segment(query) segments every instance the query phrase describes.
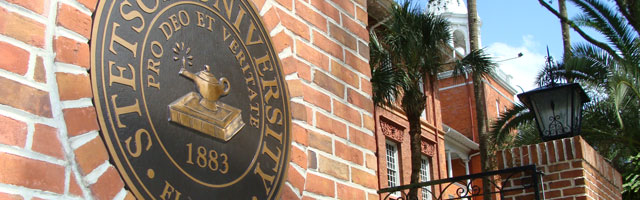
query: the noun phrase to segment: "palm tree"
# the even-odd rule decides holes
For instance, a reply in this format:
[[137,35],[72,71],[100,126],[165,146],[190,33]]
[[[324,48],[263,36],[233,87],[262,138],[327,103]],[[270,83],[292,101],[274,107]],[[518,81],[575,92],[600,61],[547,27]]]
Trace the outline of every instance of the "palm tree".
[[[380,32],[382,37],[378,39],[375,33],[371,32],[371,59],[373,94],[373,99],[377,106],[392,106],[399,99],[401,108],[408,119],[411,151],[411,178],[410,183],[416,183],[420,181],[419,176],[421,156],[421,136],[420,117],[426,106],[426,100],[424,84],[433,85],[437,80],[437,75],[447,63],[443,63],[447,57],[440,49],[441,45],[448,44],[450,37],[449,22],[442,17],[424,13],[415,6],[407,2],[401,5],[397,5],[392,8],[390,19],[384,23]],[[481,50],[477,50],[455,63],[457,73],[473,63],[477,66],[482,66],[482,72],[487,71],[494,66],[487,55]],[[410,189],[408,194],[411,199],[417,199],[417,189]]]
[[[493,168],[490,153],[487,134],[488,128],[488,120],[486,108],[486,103],[483,79],[484,74],[476,72],[474,69],[480,66],[472,66],[472,74],[475,102],[475,106],[477,126],[477,131],[479,139],[479,147],[481,163],[481,168],[483,172],[491,171]],[[468,23],[469,29],[470,48],[471,52],[479,50],[479,24],[476,0],[467,0]],[[490,181],[486,178],[482,178],[483,199],[491,199],[490,190]]]
[[[619,171],[624,172],[627,177],[640,173],[632,168],[628,168],[631,157],[640,153],[640,121],[636,120],[640,117],[640,43],[638,26],[633,24],[635,20],[639,19],[640,13],[637,8],[624,7],[634,3],[616,0],[618,9],[622,12],[622,16],[607,4],[597,0],[568,0],[577,6],[583,12],[572,20],[564,18],[573,29],[589,42],[589,44],[577,44],[572,50],[572,57],[545,69],[539,74],[540,85],[549,80],[546,74],[552,73],[556,77],[561,77],[562,81],[571,82],[575,81],[584,85],[594,101],[584,106],[582,135],[599,153],[608,158]],[[492,139],[498,143],[502,143],[509,139],[508,132],[531,121],[533,117],[525,107],[517,106],[504,113],[493,125]],[[589,27],[602,34],[607,41],[597,41],[582,31],[579,27]],[[542,0],[538,1],[560,19],[564,19],[561,15]],[[624,188],[626,197],[638,195],[638,189]],[[626,187],[634,184],[625,184]]]
[[564,17],[560,19],[561,23],[561,31],[563,44],[564,52],[564,58],[567,58],[571,56],[571,51],[570,32],[569,25],[567,21],[563,20],[568,18],[566,7],[566,0],[558,0],[559,8],[560,11],[559,14]]

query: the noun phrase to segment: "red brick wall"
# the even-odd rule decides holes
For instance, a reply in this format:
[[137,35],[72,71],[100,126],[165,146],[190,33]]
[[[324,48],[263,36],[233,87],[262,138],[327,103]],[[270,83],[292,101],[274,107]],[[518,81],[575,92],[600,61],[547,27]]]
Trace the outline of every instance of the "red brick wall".
[[[446,79],[440,80],[440,92],[442,116],[442,120],[445,124],[477,142],[477,138],[472,135],[477,128],[475,120],[475,105],[474,101],[472,79],[465,80],[464,78],[448,78]],[[442,89],[447,87],[453,87],[449,89]]]
[[[478,143],[478,137],[476,131],[477,127],[475,117],[475,97],[473,93],[473,82],[470,75],[466,81],[464,77],[453,77],[440,80],[440,94],[442,113],[442,119],[444,123]],[[487,115],[490,122],[497,119],[498,114],[496,110],[496,100],[499,105],[500,113],[504,112],[504,107],[510,108],[513,104],[515,94],[511,93],[499,84],[489,75],[484,85]]]
[[[579,136],[568,138],[515,148],[498,152],[498,166],[500,169],[535,164],[544,174],[543,178],[544,194],[545,198],[550,200],[559,199],[584,200],[591,199],[618,200],[622,199],[621,195],[622,189],[622,178],[619,172],[614,169],[610,164]],[[532,197],[531,191],[516,191],[509,194],[506,199],[527,199]],[[507,184],[517,184],[514,181]]]
[[[112,164],[101,137],[93,105],[89,74],[89,40],[93,13],[98,0],[0,0],[0,106],[0,199],[49,199],[70,198],[129,199],[134,198],[125,188],[118,172]],[[377,199],[377,170],[373,110],[370,79],[366,0],[253,0],[263,19],[281,59],[289,88],[293,118],[291,162],[288,171],[288,179],[281,193],[283,199],[318,198],[325,197],[347,199]]]

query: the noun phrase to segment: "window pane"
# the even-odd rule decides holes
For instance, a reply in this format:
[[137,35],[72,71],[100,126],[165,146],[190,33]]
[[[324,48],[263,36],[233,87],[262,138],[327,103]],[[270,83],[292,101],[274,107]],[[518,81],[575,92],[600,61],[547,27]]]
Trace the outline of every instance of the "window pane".
[[[421,181],[422,182],[426,182],[431,180],[430,177],[430,169],[429,162],[426,157],[423,157],[421,161],[420,177]],[[421,195],[423,200],[431,200],[432,198],[431,190],[430,188],[432,187],[423,187],[422,190]]]
[[[386,147],[387,156],[386,154],[388,186],[391,187],[399,186],[399,177],[398,158],[397,147],[395,143],[388,141],[387,140]],[[397,192],[391,195],[395,195],[399,196],[399,192]]]

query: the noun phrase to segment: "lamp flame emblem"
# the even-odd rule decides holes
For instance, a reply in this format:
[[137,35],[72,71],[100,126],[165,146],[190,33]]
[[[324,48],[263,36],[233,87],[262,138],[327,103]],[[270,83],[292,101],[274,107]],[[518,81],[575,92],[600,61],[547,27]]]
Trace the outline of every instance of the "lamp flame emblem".
[[241,110],[228,105],[218,100],[230,93],[231,87],[230,83],[227,78],[223,77],[217,80],[209,65],[204,65],[205,69],[195,73],[188,71],[186,65],[192,66],[191,61],[186,61],[194,58],[189,54],[190,48],[185,48],[184,43],[176,43],[176,48],[173,49],[175,53],[179,55],[184,51],[184,55],[174,57],[174,61],[181,61],[182,65],[179,74],[194,82],[197,92],[191,92],[176,100],[169,105],[170,116],[169,121],[173,122],[192,129],[221,140],[228,141],[244,127],[244,123],[241,118]]

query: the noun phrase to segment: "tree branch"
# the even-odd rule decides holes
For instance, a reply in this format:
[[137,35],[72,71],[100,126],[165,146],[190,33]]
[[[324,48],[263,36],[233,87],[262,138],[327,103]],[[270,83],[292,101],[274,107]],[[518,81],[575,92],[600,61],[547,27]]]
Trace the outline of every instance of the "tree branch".
[[616,51],[606,44],[596,40],[591,37],[582,30],[572,21],[562,16],[553,8],[543,0],[538,0],[541,5],[546,8],[553,14],[560,19],[566,21],[570,26],[573,29],[586,40],[592,44],[604,50],[610,54],[610,55],[618,60],[622,59],[621,58],[616,52]]

